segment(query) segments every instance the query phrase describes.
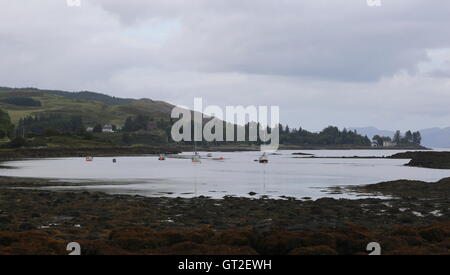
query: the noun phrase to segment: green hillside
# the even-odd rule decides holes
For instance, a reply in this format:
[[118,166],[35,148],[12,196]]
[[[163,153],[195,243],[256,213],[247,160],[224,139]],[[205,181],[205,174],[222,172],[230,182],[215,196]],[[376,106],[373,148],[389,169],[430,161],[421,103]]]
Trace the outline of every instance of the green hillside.
[[0,109],[8,112],[13,123],[17,125],[19,120],[31,115],[44,114],[59,114],[67,116],[81,116],[85,125],[108,124],[123,125],[128,116],[144,115],[158,120],[162,119],[168,120],[173,106],[167,103],[160,101],[153,101],[149,99],[141,99],[141,100],[117,98],[102,94],[90,92],[79,92],[75,93],[60,91],[41,90],[32,88],[8,88],[0,87]]

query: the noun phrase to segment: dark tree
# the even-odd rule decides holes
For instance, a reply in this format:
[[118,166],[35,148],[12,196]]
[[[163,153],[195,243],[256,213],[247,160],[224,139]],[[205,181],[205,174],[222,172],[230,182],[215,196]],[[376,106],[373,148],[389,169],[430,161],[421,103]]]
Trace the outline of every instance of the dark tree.
[[12,138],[14,134],[14,126],[11,122],[11,121],[10,117],[8,113],[1,110],[0,111],[0,138],[4,138],[9,137],[7,138]]
[[23,147],[27,145],[27,143],[26,139],[20,136],[18,136],[13,139],[13,140],[10,141],[9,146],[13,148],[18,148]]
[[411,131],[410,130],[406,132],[404,138],[404,142],[402,143],[406,144],[409,144],[413,143],[413,135]]
[[401,144],[402,139],[402,135],[400,131],[398,129],[394,135],[393,140],[394,143]]
[[413,143],[417,145],[420,145],[422,140],[421,134],[418,130],[416,133],[415,131],[412,135]]
[[81,116],[66,116],[59,114],[41,114],[39,115],[31,116],[20,119],[18,126],[16,131],[18,135],[23,135],[24,133],[29,136],[41,136],[46,135],[46,129],[52,129],[65,134],[77,134],[81,130],[85,128]]
[[122,138],[122,142],[125,144],[130,144],[131,140],[131,138],[129,134],[130,133],[123,133]]

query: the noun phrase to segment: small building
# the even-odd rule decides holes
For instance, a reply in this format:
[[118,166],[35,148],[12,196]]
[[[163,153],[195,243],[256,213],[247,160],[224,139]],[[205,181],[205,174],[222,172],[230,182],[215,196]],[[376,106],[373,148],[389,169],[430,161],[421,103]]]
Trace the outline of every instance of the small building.
[[86,130],[88,132],[93,132],[94,131],[94,127],[87,127]]
[[394,142],[388,141],[383,141],[383,147],[389,148],[397,146],[398,145]]
[[114,132],[113,127],[112,125],[104,125],[102,129],[102,132],[105,133],[112,133]]
[[379,146],[378,142],[374,141],[372,141],[371,146],[374,147],[379,147]]

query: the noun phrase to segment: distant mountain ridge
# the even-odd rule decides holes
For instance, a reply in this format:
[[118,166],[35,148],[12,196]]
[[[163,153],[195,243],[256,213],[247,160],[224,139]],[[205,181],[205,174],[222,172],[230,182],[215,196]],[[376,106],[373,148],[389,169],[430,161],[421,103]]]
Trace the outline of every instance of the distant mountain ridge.
[[423,142],[427,147],[438,148],[450,148],[450,127],[446,127],[448,128],[433,128],[425,129],[420,131],[422,134]]
[[87,100],[91,100],[100,102],[111,105],[122,105],[131,104],[133,101],[133,99],[124,98],[120,98],[100,93],[87,91],[74,92],[70,92],[57,90],[43,90],[35,88],[16,88],[0,87],[0,92],[15,92],[30,91],[34,91],[38,93],[42,93],[51,94],[73,99]]
[[[436,128],[430,128],[419,130],[422,136],[422,145],[427,147],[434,148],[450,148],[450,127],[444,128],[440,128],[434,127]],[[389,130],[381,130],[375,127],[361,127],[359,128],[351,128],[349,129],[356,130],[359,134],[366,135],[371,138],[375,135],[389,136],[392,137],[395,133],[395,131]]]
[[69,98],[87,100],[92,100],[102,102],[106,104],[113,105],[123,105],[130,104],[134,101],[132,99],[120,98],[110,96],[103,94],[92,92],[85,91],[81,92],[74,92],[54,91],[47,91],[47,93],[51,94],[65,96],[63,97]]

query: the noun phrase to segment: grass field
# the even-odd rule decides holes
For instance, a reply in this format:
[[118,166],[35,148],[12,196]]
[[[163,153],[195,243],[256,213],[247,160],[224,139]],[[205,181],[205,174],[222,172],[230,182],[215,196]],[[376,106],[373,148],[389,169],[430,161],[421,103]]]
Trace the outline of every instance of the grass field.
[[157,120],[162,119],[169,119],[170,113],[173,106],[167,103],[158,101],[153,101],[148,99],[134,100],[130,100],[131,103],[122,105],[112,105],[100,101],[69,98],[64,96],[51,94],[44,91],[36,90],[20,89],[12,91],[0,89],[0,98],[17,97],[28,97],[41,102],[42,106],[38,107],[17,106],[0,102],[0,109],[7,111],[9,114],[13,123],[17,125],[17,123],[20,119],[31,115],[51,113],[57,114],[81,116],[85,124],[89,126],[93,126],[98,123],[103,124],[108,124],[123,125],[127,117],[139,115],[144,115],[149,116]]

